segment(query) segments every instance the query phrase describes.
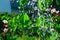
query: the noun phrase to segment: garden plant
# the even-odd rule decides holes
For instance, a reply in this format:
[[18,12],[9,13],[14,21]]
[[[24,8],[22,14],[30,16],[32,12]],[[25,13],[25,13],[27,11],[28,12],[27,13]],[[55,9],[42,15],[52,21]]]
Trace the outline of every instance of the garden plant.
[[[6,12],[0,13],[0,40],[60,40],[60,7],[59,9],[60,5],[59,1],[60,2],[59,0],[20,0],[19,3],[20,4],[18,8],[20,12],[17,14],[12,14],[14,13],[9,14]],[[56,5],[55,3],[56,1]]]

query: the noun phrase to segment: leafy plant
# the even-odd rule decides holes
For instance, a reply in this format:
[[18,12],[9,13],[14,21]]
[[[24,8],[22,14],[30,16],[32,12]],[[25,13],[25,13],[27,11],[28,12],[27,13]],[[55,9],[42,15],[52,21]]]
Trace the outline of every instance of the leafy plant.
[[40,9],[41,10],[46,10],[46,8],[48,8],[50,4],[51,4],[53,0],[38,0],[38,6]]
[[29,1],[27,0],[23,1],[25,0],[20,0],[20,5],[24,7],[27,3]]

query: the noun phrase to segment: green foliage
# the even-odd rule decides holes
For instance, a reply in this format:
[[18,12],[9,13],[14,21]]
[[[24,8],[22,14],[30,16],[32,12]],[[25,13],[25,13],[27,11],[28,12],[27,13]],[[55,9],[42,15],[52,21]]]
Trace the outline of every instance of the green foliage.
[[54,36],[53,34],[50,38],[50,40],[56,40],[57,36],[58,38],[58,33],[56,32],[55,31]]
[[56,5],[59,5],[60,7],[60,0],[56,0]]
[[[55,23],[55,28],[56,28],[60,30],[60,24],[58,24],[57,22],[54,22],[55,21],[55,19],[58,19],[58,23],[60,21],[60,17],[59,16],[53,16],[54,21],[52,22],[51,21],[49,21],[50,19],[48,20],[48,23],[46,21],[49,17],[47,17],[47,19],[44,16],[43,14],[45,13],[43,11],[41,11],[42,15],[41,15],[36,19],[36,21],[33,20],[34,18],[31,21],[30,18],[27,13],[26,13],[24,8],[26,4],[28,3],[29,0],[20,0],[20,6],[23,12],[17,15],[14,14],[3,13],[3,14],[0,14],[0,18],[1,20],[7,20],[8,21],[8,28],[9,28],[9,32],[7,32],[6,36],[7,37],[6,40],[24,40],[25,39],[25,40],[35,40],[34,36],[33,36],[33,33],[37,37],[38,36],[38,38],[42,39],[42,40],[55,40],[57,38],[58,35],[58,32],[57,31],[55,32],[55,30],[54,30],[54,35],[53,32],[51,32],[52,29],[49,28],[51,26],[51,27],[54,26],[53,22]],[[40,10],[46,10],[46,8],[48,8],[49,6],[52,3],[53,0],[38,0],[38,6],[40,8]],[[59,5],[60,6],[60,3],[59,2],[60,0],[56,0],[57,3],[56,5]],[[10,35],[10,29],[12,29],[12,35]],[[34,11],[33,9],[31,9],[32,11]],[[22,37],[19,36],[22,35]],[[25,36],[26,38],[24,38]],[[48,24],[49,23],[49,25]],[[42,26],[44,26],[42,27]],[[30,37],[30,36],[32,36]],[[29,9],[30,10],[30,9]],[[48,15],[48,14],[47,14]],[[35,34],[36,34],[36,35]],[[27,36],[28,36],[28,37]],[[37,40],[37,39],[36,40]]]
[[30,26],[31,22],[32,23],[28,16],[28,15],[25,14],[24,17],[24,24],[25,26],[24,27]]
[[52,2],[54,0],[38,0],[38,6],[40,9],[41,10],[46,10],[47,6],[48,8],[49,6]]
[[21,40],[22,38],[21,37],[17,37],[17,39],[15,40]]
[[28,0],[20,0],[20,5],[23,7],[27,4]]
[[58,29],[60,29],[60,24],[56,24],[55,28]]
[[29,37],[27,38],[25,39],[27,40],[35,40],[34,37]]
[[43,27],[46,19],[42,16],[44,15],[41,15],[38,19],[37,17],[36,26],[42,26],[43,24]]

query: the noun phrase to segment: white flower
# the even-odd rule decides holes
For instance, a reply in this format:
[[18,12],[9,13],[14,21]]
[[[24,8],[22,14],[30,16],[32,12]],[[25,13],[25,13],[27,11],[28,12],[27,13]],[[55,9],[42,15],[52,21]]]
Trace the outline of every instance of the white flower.
[[4,23],[8,23],[8,21],[6,20],[1,21]]
[[54,28],[51,28],[50,30],[51,32],[54,31]]
[[4,30],[5,34],[8,30],[8,28],[4,28],[3,32]]
[[56,9],[54,7],[51,11],[51,13],[56,13]]
[[60,11],[56,11],[57,15],[59,12]]

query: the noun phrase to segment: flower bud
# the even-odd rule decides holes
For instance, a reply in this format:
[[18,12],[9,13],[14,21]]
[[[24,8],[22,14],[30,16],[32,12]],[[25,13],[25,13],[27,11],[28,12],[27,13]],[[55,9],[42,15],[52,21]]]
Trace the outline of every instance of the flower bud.
[[55,13],[56,15],[56,9],[54,7],[51,11],[51,13]]
[[8,30],[8,28],[4,28],[3,32],[4,30],[5,34]]
[[8,27],[8,25],[7,24],[3,24],[4,27]]
[[6,24],[9,22],[6,20],[1,21]]

